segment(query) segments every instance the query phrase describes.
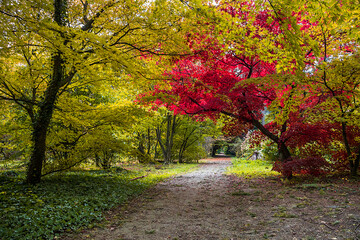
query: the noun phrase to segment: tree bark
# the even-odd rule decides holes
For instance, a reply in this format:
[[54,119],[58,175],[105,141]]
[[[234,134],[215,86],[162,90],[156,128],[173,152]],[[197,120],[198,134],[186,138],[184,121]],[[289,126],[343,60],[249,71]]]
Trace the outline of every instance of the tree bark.
[[52,58],[54,59],[53,64],[53,75],[48,87],[45,92],[45,96],[43,102],[41,103],[37,118],[33,124],[32,140],[33,144],[33,148],[28,169],[27,174],[27,183],[34,184],[40,182],[43,162],[45,161],[46,143],[47,132],[49,127],[53,112],[56,100],[60,87],[61,80],[63,79],[63,67],[62,65],[63,61],[60,53],[58,53]]
[[144,135],[139,133],[137,135],[138,142],[138,146],[137,149],[139,153],[138,157],[138,161],[141,163],[145,163],[147,161],[146,157],[147,155],[145,151],[144,142]]
[[342,132],[343,140],[346,152],[347,152],[347,158],[349,163],[350,173],[351,176],[357,176],[357,171],[359,167],[360,159],[360,148],[354,160],[352,158],[351,148],[348,140],[347,131],[347,127],[346,123],[343,122],[341,125],[342,127]]
[[279,143],[278,144],[279,160],[283,162],[285,162],[289,160],[291,156],[291,154],[287,147],[284,143],[281,142]]
[[[44,94],[44,98],[40,105],[38,113],[33,124],[32,139],[33,147],[27,171],[27,175],[26,182],[30,184],[35,184],[40,182],[42,174],[42,169],[45,158],[47,133],[53,113],[56,100],[64,78],[64,63],[61,52],[59,51],[53,54],[53,72],[48,86]],[[65,26],[67,0],[54,0],[54,6],[55,12],[54,19],[57,24],[61,26]]]

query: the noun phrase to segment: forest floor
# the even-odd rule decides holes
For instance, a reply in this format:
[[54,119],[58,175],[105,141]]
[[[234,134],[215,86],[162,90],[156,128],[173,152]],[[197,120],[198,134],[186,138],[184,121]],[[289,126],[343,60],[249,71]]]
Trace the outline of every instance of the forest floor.
[[360,239],[360,196],[359,181],[351,181],[339,178],[292,184],[282,182],[279,177],[248,179],[225,175],[226,168],[231,165],[230,158],[215,158],[202,161],[199,168],[192,172],[172,178],[159,184],[139,197],[129,202],[126,206],[122,206],[107,213],[107,220],[102,226],[65,237],[67,239],[139,240],[143,239],[150,240],[173,239],[195,240],[255,239],[355,239]]

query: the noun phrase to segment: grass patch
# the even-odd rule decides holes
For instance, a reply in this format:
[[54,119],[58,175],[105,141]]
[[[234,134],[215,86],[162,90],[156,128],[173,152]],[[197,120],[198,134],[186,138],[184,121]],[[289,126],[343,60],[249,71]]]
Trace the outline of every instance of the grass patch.
[[286,207],[282,206],[279,206],[277,209],[276,213],[274,213],[273,217],[284,218],[297,218],[297,216],[296,215],[287,213],[287,211]]
[[240,177],[249,178],[268,177],[272,176],[276,176],[280,175],[279,173],[271,170],[272,168],[272,163],[262,160],[247,160],[238,158],[234,158],[232,161],[232,166],[227,169],[227,174],[232,174],[236,175]]
[[188,171],[196,166],[196,164],[174,164],[157,169],[153,166],[142,165],[124,166],[127,170],[120,168],[113,168],[109,170],[84,170],[70,171],[65,173],[44,177],[40,184],[33,186],[23,184],[24,176],[24,172],[0,172],[0,239],[52,239],[64,232],[71,231],[90,226],[95,222],[103,219],[103,212],[123,203],[129,199],[141,193],[146,189],[158,182],[174,175]]

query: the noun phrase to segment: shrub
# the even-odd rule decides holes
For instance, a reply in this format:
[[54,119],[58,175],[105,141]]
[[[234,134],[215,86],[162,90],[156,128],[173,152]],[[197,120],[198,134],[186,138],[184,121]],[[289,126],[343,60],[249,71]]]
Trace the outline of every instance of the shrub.
[[279,159],[279,156],[278,149],[277,145],[269,140],[263,143],[263,147],[261,150],[262,155],[264,159],[265,160],[270,162],[274,162]]
[[288,177],[292,174],[308,175],[317,176],[324,174],[326,174],[329,170],[330,165],[325,159],[321,157],[315,156],[316,157],[298,158],[292,158],[291,160],[284,162],[277,161],[274,163],[273,170],[281,173],[283,176]]

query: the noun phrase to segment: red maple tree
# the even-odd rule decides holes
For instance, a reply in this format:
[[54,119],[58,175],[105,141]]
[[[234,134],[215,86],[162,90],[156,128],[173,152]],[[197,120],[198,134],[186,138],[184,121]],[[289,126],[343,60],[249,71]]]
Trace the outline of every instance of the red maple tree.
[[[328,148],[331,142],[339,138],[338,125],[325,122],[310,122],[306,110],[313,107],[326,100],[326,96],[320,95],[307,85],[292,81],[290,76],[296,72],[290,68],[282,77],[275,73],[278,56],[271,51],[265,58],[257,50],[256,40],[265,38],[261,33],[265,30],[275,42],[275,47],[282,48],[280,41],[276,42],[277,37],[281,35],[280,20],[272,17],[270,10],[257,11],[251,27],[242,31],[242,38],[244,42],[236,41],[232,44],[222,44],[219,39],[214,37],[219,33],[209,23],[209,31],[201,35],[187,35],[190,46],[194,54],[175,59],[174,66],[171,71],[165,73],[168,78],[166,87],[158,86],[150,94],[156,98],[155,104],[164,105],[178,114],[186,114],[195,116],[199,118],[207,117],[216,120],[222,115],[228,116],[231,120],[225,127],[228,134],[238,135],[243,132],[256,128],[267,138],[272,140],[278,147],[279,161],[274,165],[274,169],[291,178],[293,173],[319,175],[330,169],[331,165],[317,148]],[[239,19],[240,27],[247,28],[243,23],[249,16],[248,11],[251,11],[251,3],[244,3],[247,7],[241,8],[234,8],[230,6],[222,6],[221,10]],[[263,121],[264,111],[268,108],[272,108],[271,115],[283,116],[279,118],[273,118],[271,122],[267,124]],[[313,63],[313,54],[309,52],[305,55],[309,60],[309,64]],[[301,23],[306,31],[305,23]],[[296,150],[301,153],[294,154]],[[296,61],[289,60],[292,64]],[[337,150],[334,155],[339,154]],[[252,40],[247,42],[247,38]]]

